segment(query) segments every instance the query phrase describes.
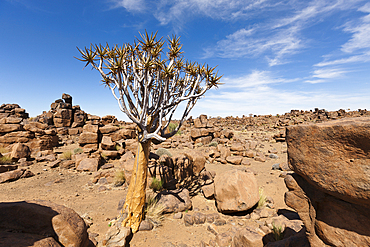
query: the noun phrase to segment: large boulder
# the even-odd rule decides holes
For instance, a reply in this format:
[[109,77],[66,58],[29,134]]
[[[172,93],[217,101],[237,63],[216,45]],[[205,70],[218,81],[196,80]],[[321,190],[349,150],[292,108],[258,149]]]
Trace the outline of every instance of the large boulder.
[[215,198],[217,206],[218,211],[225,213],[233,213],[246,211],[254,206],[259,200],[259,192],[257,182],[255,177],[253,173],[247,170],[231,169],[227,171],[222,173],[217,173],[214,180],[215,192]]
[[308,240],[312,246],[370,246],[370,168],[369,164],[370,158],[370,117],[345,119],[316,124],[292,126],[287,128],[286,137],[288,148],[289,167],[297,173],[292,176],[286,176],[285,182],[289,190],[285,195],[285,203],[296,210],[305,224]]
[[[6,202],[0,203],[0,234],[1,236],[0,241],[5,243],[12,238],[17,238],[18,243],[26,243],[26,245],[9,245],[12,246],[64,246],[87,247],[89,242],[87,231],[87,228],[83,219],[73,210],[65,207],[48,201],[37,200],[35,201]],[[31,241],[32,245],[28,245],[27,241]],[[17,232],[17,236],[12,235]]]
[[289,162],[291,169],[303,177],[310,183],[315,186],[332,195],[348,202],[365,205],[370,208],[370,169],[369,165],[370,161],[370,117],[363,118],[352,118],[333,121],[317,124],[292,126],[287,128],[286,138],[288,149]]

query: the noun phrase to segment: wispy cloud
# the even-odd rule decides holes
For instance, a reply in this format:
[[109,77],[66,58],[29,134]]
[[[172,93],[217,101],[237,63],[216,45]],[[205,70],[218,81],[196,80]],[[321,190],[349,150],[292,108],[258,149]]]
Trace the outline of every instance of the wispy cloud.
[[367,3],[358,9],[358,11],[368,14],[358,19],[352,20],[346,23],[343,27],[343,31],[352,34],[351,38],[347,42],[342,45],[341,50],[342,54],[339,54],[340,58],[332,60],[328,59],[332,56],[326,56],[327,58],[322,62],[315,64],[315,66],[320,67],[330,66],[337,65],[342,65],[350,63],[363,62],[370,62],[370,3]]
[[126,9],[127,11],[132,12],[143,12],[147,9],[146,8],[145,0],[113,0],[114,4],[114,6],[112,6],[116,8],[118,7],[122,7]]
[[[216,56],[224,58],[231,58],[252,57],[264,55],[269,65],[273,66],[290,62],[288,56],[301,52],[307,45],[309,38],[304,35],[302,31],[314,24],[321,21],[335,11],[354,8],[359,1],[348,1],[340,0],[332,1],[317,0],[309,3],[305,6],[297,3],[291,3],[297,10],[290,15],[282,17],[278,10],[275,14],[276,18],[270,19],[270,21],[257,24],[252,28],[245,29],[241,29],[221,40],[217,42],[216,46],[205,48],[204,56],[209,57]],[[283,13],[286,13],[286,8]]]

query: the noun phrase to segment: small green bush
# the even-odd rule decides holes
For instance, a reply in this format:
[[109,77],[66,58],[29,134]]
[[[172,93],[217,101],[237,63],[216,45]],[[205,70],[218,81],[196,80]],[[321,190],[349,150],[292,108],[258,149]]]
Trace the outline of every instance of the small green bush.
[[170,133],[176,129],[178,125],[175,123],[170,123],[169,122],[168,129]]
[[74,154],[79,154],[83,153],[83,149],[81,148],[77,148],[73,150]]
[[167,155],[170,157],[172,157],[172,155],[167,149],[163,148],[158,148],[156,152],[156,153],[158,156]]
[[207,146],[212,147],[217,147],[218,143],[215,141],[214,141],[208,144],[210,145]]
[[282,226],[276,226],[273,222],[272,224],[272,228],[273,226],[272,230],[275,241],[278,241],[283,239],[284,237],[283,230]]
[[116,151],[118,151],[123,148],[118,144],[116,144],[115,147]]
[[159,179],[158,179],[155,177],[153,177],[152,181],[149,187],[155,191],[159,191],[163,189],[163,181]]
[[72,154],[73,154],[71,150],[67,151],[66,151],[62,153],[62,159],[69,160],[71,160],[72,156]]

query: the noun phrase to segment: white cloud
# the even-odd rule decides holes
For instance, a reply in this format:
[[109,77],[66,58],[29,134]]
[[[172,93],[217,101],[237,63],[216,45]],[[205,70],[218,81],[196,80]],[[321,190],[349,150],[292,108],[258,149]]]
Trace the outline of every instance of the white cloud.
[[126,9],[127,11],[132,12],[141,12],[145,11],[145,0],[114,0],[115,4],[114,8],[115,7],[122,7]]
[[313,76],[314,78],[329,79],[341,77],[343,74],[347,72],[347,71],[342,70],[338,69],[318,69],[313,72]]
[[297,34],[297,28],[293,27],[277,32],[270,33],[269,31],[258,29],[254,27],[249,29],[241,29],[227,36],[226,39],[218,41],[215,47],[203,49],[205,52],[204,57],[216,56],[224,58],[237,58],[249,56],[253,57],[265,54],[265,55],[270,66],[272,66],[285,63],[284,59],[287,56],[295,53],[304,46],[302,41]]
[[[359,50],[366,49],[370,49],[370,14],[368,14],[360,19],[360,23],[356,25],[357,24],[348,23],[344,29],[344,31],[348,32],[353,34],[350,40],[342,46],[342,51],[348,53],[358,52]],[[370,13],[370,3],[368,3],[358,10],[366,13]]]
[[[278,114],[282,114],[288,112],[293,109],[308,110],[316,108],[323,108],[328,110],[349,109],[347,108],[355,109],[367,107],[364,102],[368,102],[370,92],[361,92],[356,94],[352,94],[348,92],[342,93],[336,93],[334,89],[330,91],[324,90],[319,90],[313,85],[312,90],[304,90],[300,91],[290,87],[282,87],[281,84],[289,82],[300,81],[301,79],[288,80],[283,78],[274,77],[269,71],[254,71],[249,74],[238,78],[227,78],[224,85],[220,86],[220,90],[216,92],[214,91],[207,93],[206,97],[199,101],[191,113],[194,117],[203,114],[207,114],[214,117],[219,116],[223,117],[230,116],[240,116],[244,115],[248,116],[250,113],[259,115]],[[329,72],[317,71],[317,75],[325,77],[332,77]]]

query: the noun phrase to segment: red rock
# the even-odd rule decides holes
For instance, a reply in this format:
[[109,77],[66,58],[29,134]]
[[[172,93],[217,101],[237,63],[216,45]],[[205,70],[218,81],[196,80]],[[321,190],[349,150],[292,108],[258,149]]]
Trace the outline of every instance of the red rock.
[[259,198],[259,194],[257,182],[255,177],[253,173],[247,171],[243,171],[238,169],[232,169],[222,173],[217,173],[214,180],[215,190],[215,199],[217,203],[217,208],[219,212],[225,213],[229,213],[240,212],[245,211],[251,208],[258,202]]
[[98,143],[98,135],[97,133],[89,132],[82,132],[84,133],[80,134],[78,143],[82,145],[87,144],[93,144]]
[[88,171],[93,172],[98,170],[99,164],[99,158],[86,158],[80,161],[78,167],[77,165],[77,170],[80,171]]
[[199,175],[200,172],[204,169],[206,160],[204,153],[196,150],[190,150],[183,154],[188,157],[192,163],[193,173],[195,175]]
[[119,130],[119,127],[112,125],[106,125],[104,126],[99,128],[100,133],[104,134],[108,134],[116,131]]
[[99,127],[98,125],[87,124],[83,126],[83,132],[87,132],[98,133]]
[[23,130],[22,125],[18,124],[0,124],[0,133],[7,133],[16,131],[20,131]]
[[370,206],[370,169],[368,162],[370,159],[370,124],[370,117],[364,118],[350,118],[341,120],[337,120],[313,125],[301,125],[288,127],[286,135],[288,150],[289,163],[295,172],[303,177],[312,184],[323,191],[348,202]]
[[103,136],[101,141],[101,145],[100,143],[102,149],[105,150],[116,150],[116,143],[112,142],[112,141],[111,137],[107,136]]
[[245,229],[238,230],[234,236],[231,245],[233,247],[242,247],[246,246],[251,247],[263,247],[264,245],[263,240],[263,236],[259,234],[251,229],[247,228],[243,228]]
[[226,159],[227,162],[232,164],[235,165],[240,165],[243,159],[243,157],[241,156],[228,156]]
[[30,157],[31,152],[29,147],[26,145],[22,143],[18,143],[13,146],[12,151],[10,156],[13,160],[17,160],[21,158],[25,158],[29,159]]
[[249,158],[254,158],[256,156],[256,152],[251,150],[249,150],[245,152],[245,156]]

